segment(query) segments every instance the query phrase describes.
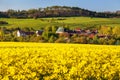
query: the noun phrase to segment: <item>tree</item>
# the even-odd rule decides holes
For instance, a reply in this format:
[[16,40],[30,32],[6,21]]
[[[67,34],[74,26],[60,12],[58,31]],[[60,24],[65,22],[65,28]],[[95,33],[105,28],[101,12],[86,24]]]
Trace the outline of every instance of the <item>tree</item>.
[[83,36],[79,36],[81,37],[74,37],[74,40],[73,38],[72,42],[77,43],[86,44],[87,42],[87,38]]
[[117,36],[115,37],[120,37],[120,27],[117,27],[117,26],[113,28],[112,31],[113,35]]
[[120,45],[120,40],[117,40],[115,44],[118,45]]
[[115,39],[109,39],[108,42],[109,45],[114,45],[115,43]]
[[100,38],[98,41],[99,44],[102,44],[107,45],[108,43],[108,41],[104,38]]
[[55,26],[52,26],[52,33],[55,33],[57,29],[56,30]]
[[65,43],[64,37],[60,37],[54,42],[57,43]]
[[98,37],[96,36],[93,38],[93,42],[94,44],[98,44]]
[[0,38],[2,42],[4,40],[5,32],[4,32],[6,28],[5,27],[1,27],[0,32]]
[[30,41],[35,42],[43,42],[43,39],[41,35],[39,36],[33,35],[32,37],[31,35]]
[[98,31],[102,34],[104,34],[108,35],[112,34],[112,28],[108,26],[101,26],[100,30]]
[[4,21],[0,21],[0,25],[3,24],[1,25],[5,24],[8,24],[8,22]]
[[52,31],[52,30],[51,26],[46,26],[44,29],[44,31],[48,32]]
[[50,40],[47,42],[52,43],[54,42],[54,36],[52,35],[49,39]]
[[18,36],[17,41],[22,42],[24,41],[24,37],[19,37]]
[[48,31],[45,32],[45,30],[42,34],[42,36],[44,39],[44,40],[48,41],[49,37],[48,35]]

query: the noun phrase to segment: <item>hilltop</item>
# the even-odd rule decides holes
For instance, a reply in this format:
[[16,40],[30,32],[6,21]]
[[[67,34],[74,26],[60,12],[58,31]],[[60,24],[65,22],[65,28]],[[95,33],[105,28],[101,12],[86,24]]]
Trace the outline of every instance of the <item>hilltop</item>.
[[8,11],[4,12],[0,12],[0,19],[1,17],[4,18],[39,18],[43,17],[41,18],[46,17],[71,17],[80,16],[95,17],[110,18],[116,17],[120,17],[120,11],[117,11],[113,13],[114,12],[98,12],[85,9],[84,9],[77,7],[61,6],[53,6],[49,7],[36,9],[22,10],[15,10],[9,9]]

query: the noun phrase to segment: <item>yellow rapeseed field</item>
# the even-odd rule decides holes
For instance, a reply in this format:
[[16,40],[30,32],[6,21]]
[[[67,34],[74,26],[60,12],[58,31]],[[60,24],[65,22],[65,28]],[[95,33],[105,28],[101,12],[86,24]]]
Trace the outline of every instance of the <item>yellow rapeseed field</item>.
[[16,43],[12,42],[4,43],[6,42],[1,42],[0,45],[0,80],[119,80],[120,78],[120,46],[94,45],[74,44],[59,44],[39,43]]

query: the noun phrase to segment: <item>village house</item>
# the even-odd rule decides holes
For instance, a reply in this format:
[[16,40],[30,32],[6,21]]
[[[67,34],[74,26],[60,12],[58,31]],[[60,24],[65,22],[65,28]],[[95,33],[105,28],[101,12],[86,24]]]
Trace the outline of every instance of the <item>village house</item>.
[[58,34],[62,34],[66,35],[71,36],[75,34],[79,35],[80,36],[86,36],[92,38],[99,32],[96,30],[92,30],[86,29],[88,30],[83,30],[79,28],[77,28],[74,30],[69,30],[62,27],[59,27],[56,32]]
[[[106,38],[106,39],[111,37],[108,35],[106,35],[98,34],[98,30],[88,30],[90,29],[84,30],[79,28],[73,29],[75,30],[71,30],[61,27],[59,27],[56,32],[56,34],[63,35],[65,35],[63,36],[67,38],[74,35],[75,34],[79,35],[80,36],[84,36],[88,37],[92,39],[96,36],[99,38]],[[36,32],[32,32],[28,31],[28,32],[20,30],[18,30],[17,33],[17,37],[21,37],[22,36],[23,37],[31,35],[32,35],[36,34],[34,35],[38,36],[42,35],[43,31],[44,30],[37,30]]]
[[110,35],[100,34],[98,34],[97,37],[100,38],[110,39],[112,37]]
[[34,35],[36,33],[32,32],[28,32],[20,30],[18,30],[17,33],[17,37],[22,37],[20,36],[24,37],[28,35]]
[[19,30],[17,32],[17,37],[24,37],[30,35],[34,35],[35,33],[37,37],[38,36],[42,35],[43,31],[44,30],[38,30],[35,32],[26,31],[28,32],[20,30]]
[[43,31],[44,30],[37,30],[36,33],[37,37],[38,36],[42,35]]
[[65,32],[63,27],[59,27],[56,32],[57,34],[61,34]]

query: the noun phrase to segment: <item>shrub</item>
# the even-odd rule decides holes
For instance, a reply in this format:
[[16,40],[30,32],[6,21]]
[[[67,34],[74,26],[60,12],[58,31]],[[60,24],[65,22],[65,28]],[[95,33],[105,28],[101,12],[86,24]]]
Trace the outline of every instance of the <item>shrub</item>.
[[0,21],[0,24],[8,24],[8,22],[4,21]]

